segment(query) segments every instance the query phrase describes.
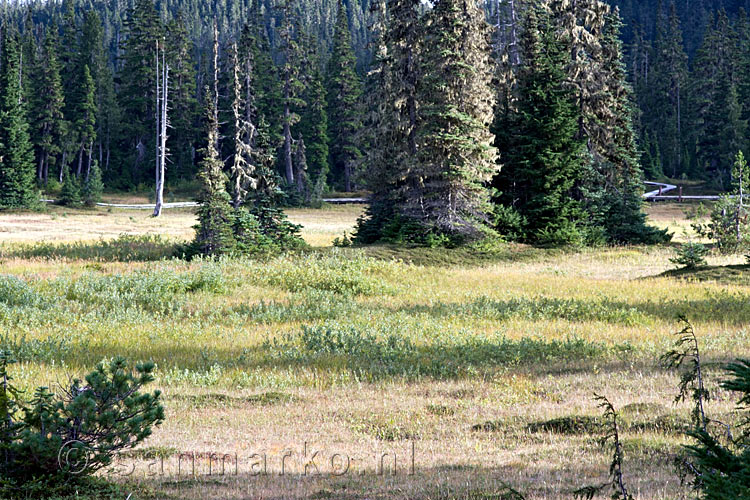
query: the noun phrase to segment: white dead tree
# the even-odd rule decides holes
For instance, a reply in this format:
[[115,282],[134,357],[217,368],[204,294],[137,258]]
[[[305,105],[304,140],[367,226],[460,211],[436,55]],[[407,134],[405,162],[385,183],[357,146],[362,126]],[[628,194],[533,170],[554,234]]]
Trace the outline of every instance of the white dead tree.
[[230,172],[233,186],[232,201],[234,208],[239,208],[244,202],[250,189],[257,188],[257,181],[253,176],[255,172],[254,158],[254,146],[256,129],[251,120],[252,95],[250,89],[250,79],[249,75],[252,70],[250,56],[246,56],[245,81],[247,97],[243,99],[243,76],[241,72],[241,64],[237,44],[233,43],[230,50],[230,61],[232,72],[232,110],[234,121],[234,152]]
[[156,50],[156,110],[155,112],[156,124],[156,201],[153,216],[160,217],[163,206],[163,198],[166,168],[166,159],[168,151],[166,146],[168,123],[168,94],[169,66],[166,62],[165,51],[163,45],[161,48],[161,67],[159,63],[160,51],[159,43],[157,41]]

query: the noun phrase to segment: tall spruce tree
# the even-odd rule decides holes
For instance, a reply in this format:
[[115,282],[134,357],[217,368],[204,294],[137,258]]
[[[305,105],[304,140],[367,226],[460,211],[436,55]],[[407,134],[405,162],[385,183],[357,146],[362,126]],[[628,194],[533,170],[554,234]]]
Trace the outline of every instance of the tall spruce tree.
[[327,92],[328,114],[330,122],[329,147],[331,172],[329,176],[331,184],[350,192],[354,187],[355,168],[362,156],[360,145],[362,122],[361,98],[362,90],[360,79],[356,72],[356,58],[353,50],[346,8],[341,0],[339,0],[338,13],[333,44],[333,51],[327,67]]
[[172,175],[185,178],[191,178],[195,173],[194,156],[199,130],[197,125],[199,116],[199,108],[196,93],[196,73],[194,65],[194,45],[189,35],[184,14],[181,10],[174,19],[167,24],[166,29],[167,36],[166,41],[167,60],[170,70],[169,88],[170,138],[170,157],[175,166],[167,171]]
[[96,121],[97,109],[95,100],[96,98],[96,88],[94,80],[89,69],[88,64],[84,64],[82,70],[80,88],[77,94],[76,111],[76,123],[73,125],[76,130],[76,136],[78,140],[78,160],[76,172],[77,177],[87,178],[91,168],[94,142],[96,139]]
[[57,163],[58,157],[62,152],[63,139],[66,133],[66,124],[63,113],[64,105],[64,99],[61,75],[61,67],[58,59],[59,41],[56,27],[49,27],[46,33],[39,61],[34,72],[32,81],[34,90],[29,109],[29,113],[33,136],[37,152],[37,176],[39,181],[46,185],[49,173],[49,168]]
[[300,112],[300,120],[296,128],[297,132],[303,139],[305,143],[308,184],[305,189],[308,193],[308,198],[320,198],[323,192],[327,190],[327,179],[329,171],[329,144],[328,128],[329,122],[327,112],[326,93],[323,81],[318,52],[318,45],[314,38],[308,37],[309,41],[303,69],[304,74],[303,79],[305,87],[301,97],[306,106]]
[[211,89],[206,87],[204,93],[205,99],[206,139],[206,147],[201,151],[202,157],[198,176],[201,186],[198,200],[200,205],[197,212],[198,224],[195,228],[196,236],[193,244],[195,253],[210,256],[217,256],[231,252],[235,244],[234,236],[232,232],[232,210],[230,204],[230,197],[226,190],[227,178],[223,170],[223,165],[216,147],[219,131],[219,125],[216,119],[217,114],[214,108],[214,100]]
[[587,207],[599,225],[604,228],[609,241],[617,243],[660,243],[667,239],[666,231],[661,231],[647,225],[643,205],[643,179],[633,120],[634,115],[632,90],[626,79],[626,73],[620,36],[622,24],[618,8],[605,15],[601,44],[602,90],[599,94],[600,104],[592,120],[599,124],[599,132],[589,143],[603,196],[598,199],[599,207]]
[[570,48],[556,33],[549,13],[540,8],[534,8],[528,13],[522,38],[522,58],[524,65],[519,73],[518,91],[519,95],[518,111],[513,119],[513,132],[507,136],[507,143],[501,145],[501,151],[505,152],[502,171],[494,180],[494,186],[501,191],[500,202],[511,207],[520,215],[522,236],[527,241],[549,244],[564,244],[583,240],[582,227],[585,223],[585,217],[579,202],[573,196],[574,187],[581,181],[585,156],[585,143],[578,135],[580,114],[575,101],[576,94],[567,84],[567,68],[570,63]]
[[418,88],[418,98],[421,108],[421,123],[417,131],[418,162],[409,174],[417,188],[408,191],[402,213],[437,232],[464,237],[479,236],[491,210],[490,195],[486,185],[498,171],[497,154],[489,128],[493,118],[494,94],[491,84],[493,76],[489,38],[489,29],[482,11],[474,0],[439,0],[427,18],[422,67],[424,77]]
[[304,107],[306,103],[299,97],[304,89],[304,85],[300,79],[300,63],[302,59],[301,49],[298,40],[300,33],[299,14],[292,0],[285,0],[283,7],[282,28],[281,32],[283,63],[282,70],[282,103],[283,109],[281,117],[283,145],[282,154],[282,163],[286,181],[288,186],[296,186],[298,192],[300,184],[295,182],[294,153],[294,141],[292,129],[299,121],[300,117],[297,110]]
[[163,37],[163,28],[152,0],[136,0],[127,12],[124,37],[121,43],[122,59],[119,74],[120,85],[118,95],[123,116],[128,118],[122,122],[120,138],[120,156],[122,163],[121,182],[125,185],[131,185],[150,180],[152,172],[151,167],[156,146],[155,141],[156,131],[155,127],[156,99],[155,71],[156,45]]
[[364,174],[367,184],[372,191],[371,202],[364,217],[360,218],[356,232],[356,240],[361,243],[371,243],[379,240],[399,238],[400,210],[407,190],[419,187],[407,184],[406,179],[417,160],[417,146],[416,137],[419,120],[417,98],[417,85],[420,80],[421,22],[419,0],[389,0],[374,4],[375,20],[372,29],[376,38],[373,68],[369,76],[369,83],[367,120],[369,153],[365,159],[368,171]]
[[653,71],[649,81],[649,90],[652,96],[645,104],[648,113],[644,114],[644,126],[656,135],[658,142],[665,174],[674,177],[679,176],[683,170],[683,162],[682,155],[684,150],[685,134],[684,126],[686,105],[687,56],[684,51],[683,38],[680,21],[673,3],[668,18],[660,16],[654,50]]
[[21,46],[18,33],[6,24],[2,30],[0,66],[0,208],[28,208],[38,205],[39,200],[34,181],[35,177],[34,156],[29,134],[21,75]]

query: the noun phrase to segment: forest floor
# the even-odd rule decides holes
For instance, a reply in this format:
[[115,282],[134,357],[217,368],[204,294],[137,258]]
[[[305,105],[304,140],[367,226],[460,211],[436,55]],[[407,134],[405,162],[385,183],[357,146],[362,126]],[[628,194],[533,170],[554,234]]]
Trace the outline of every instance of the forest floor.
[[[117,355],[158,363],[156,388],[162,389],[167,418],[140,449],[123,457],[116,468],[102,473],[133,492],[131,499],[355,499],[497,499],[507,483],[531,499],[571,498],[574,489],[607,481],[610,453],[600,447],[595,393],[606,395],[622,413],[626,482],[637,499],[683,499],[690,491],[681,484],[672,462],[688,439],[682,433],[689,420],[690,404],[674,404],[679,376],[659,368],[658,357],[672,347],[680,313],[692,320],[705,355],[708,385],[714,396],[708,406],[710,416],[736,423],[735,396],[718,388],[724,362],[750,354],[750,289],[743,256],[710,255],[711,269],[695,274],[662,274],[673,268],[671,246],[554,250],[535,249],[521,245],[455,251],[374,247],[363,250],[330,248],[332,240],[352,228],[363,207],[339,206],[317,210],[289,210],[314,252],[264,261],[242,260],[205,261],[155,260],[172,242],[190,239],[195,218],[189,210],[170,210],[157,220],[142,211],[72,210],[52,206],[46,213],[0,214],[0,340],[22,360],[12,371],[18,384],[28,389],[82,375],[102,359]],[[651,220],[685,238],[690,225],[679,205],[650,205]],[[126,253],[113,253],[106,240],[122,234],[163,236],[162,240],[120,240],[131,246]]]

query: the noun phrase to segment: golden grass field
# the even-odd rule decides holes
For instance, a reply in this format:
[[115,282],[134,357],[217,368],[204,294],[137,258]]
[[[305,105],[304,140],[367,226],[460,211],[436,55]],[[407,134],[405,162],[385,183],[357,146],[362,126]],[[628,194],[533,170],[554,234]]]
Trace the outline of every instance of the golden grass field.
[[[144,211],[51,209],[44,213],[0,214],[0,274],[18,276],[31,290],[22,296],[0,288],[0,334],[5,343],[25,354],[13,371],[17,382],[26,389],[60,382],[91,369],[99,360],[120,354],[136,360],[152,359],[158,364],[156,387],[163,391],[167,418],[139,451],[123,458],[119,469],[105,473],[141,498],[188,499],[374,498],[413,499],[497,498],[506,483],[533,499],[571,498],[576,487],[607,481],[610,453],[600,448],[597,433],[572,431],[544,424],[554,418],[599,415],[592,393],[604,394],[624,413],[625,479],[637,499],[685,499],[691,491],[682,486],[671,462],[686,441],[679,428],[689,416],[689,404],[674,405],[678,375],[659,368],[657,358],[673,344],[679,313],[692,319],[707,358],[708,382],[714,396],[707,410],[725,420],[737,419],[733,395],[717,388],[723,362],[750,355],[750,285],[742,279],[725,279],[719,271],[704,281],[659,276],[673,267],[671,247],[545,250],[509,245],[495,256],[459,261],[434,253],[380,247],[361,250],[330,249],[332,239],[353,228],[362,206],[339,206],[316,210],[289,210],[315,252],[270,260],[122,262],[90,258],[33,256],[25,251],[43,242],[94,242],[124,234],[158,234],[174,240],[190,239],[195,218],[189,210],[167,211],[157,220]],[[653,223],[680,233],[689,226],[679,206],[648,206]],[[208,285],[171,293],[168,284],[186,277]],[[713,266],[745,263],[744,256],[710,256]]]

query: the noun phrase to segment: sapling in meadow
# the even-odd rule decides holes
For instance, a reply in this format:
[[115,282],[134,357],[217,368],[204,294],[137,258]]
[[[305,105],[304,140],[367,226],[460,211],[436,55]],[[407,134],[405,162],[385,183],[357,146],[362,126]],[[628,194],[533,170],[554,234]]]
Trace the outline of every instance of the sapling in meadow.
[[685,326],[676,335],[678,339],[675,344],[675,348],[661,356],[660,360],[665,369],[678,370],[687,365],[686,369],[682,370],[679,386],[679,392],[675,399],[675,404],[684,401],[689,397],[693,400],[694,406],[692,414],[694,428],[706,431],[708,423],[703,403],[711,397],[704,384],[704,377],[701,362],[701,354],[697,337],[692,325],[685,316],[681,315],[678,320]]
[[609,482],[599,485],[588,485],[574,491],[574,497],[591,500],[605,489],[611,487],[613,500],[634,500],[633,496],[629,493],[624,480],[623,467],[624,456],[619,424],[619,415],[610,401],[604,396],[594,394],[595,400],[599,403],[598,407],[603,410],[604,428],[604,435],[599,442],[604,449],[609,445],[611,449],[612,455],[609,472]]
[[687,270],[694,270],[708,265],[705,257],[708,253],[708,248],[704,245],[700,243],[689,242],[681,245],[676,251],[676,256],[670,259],[671,263],[678,265]]

